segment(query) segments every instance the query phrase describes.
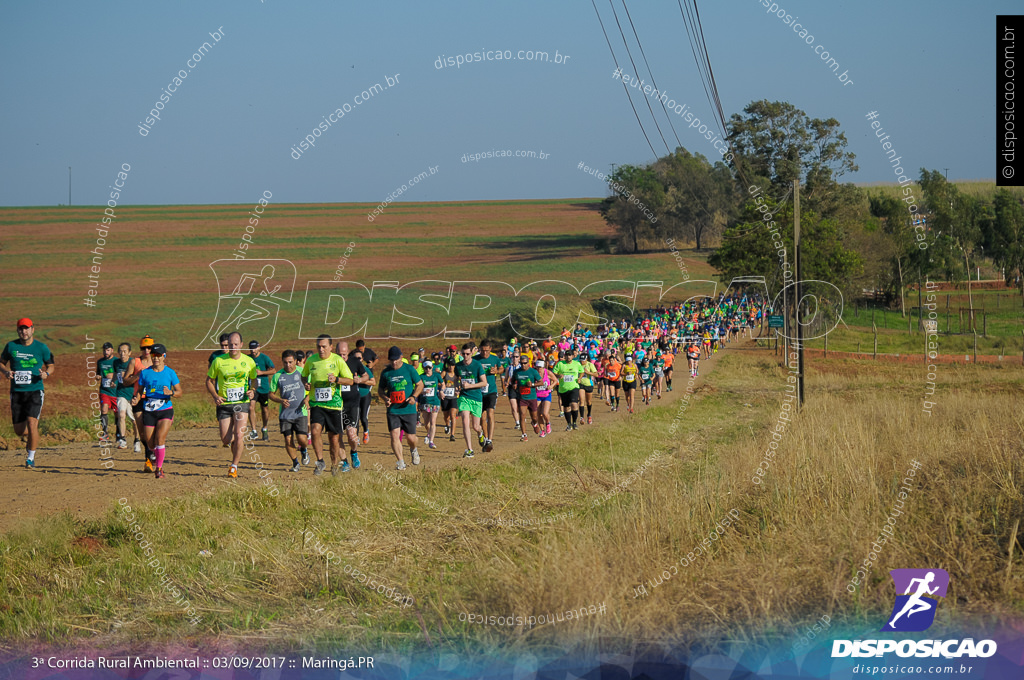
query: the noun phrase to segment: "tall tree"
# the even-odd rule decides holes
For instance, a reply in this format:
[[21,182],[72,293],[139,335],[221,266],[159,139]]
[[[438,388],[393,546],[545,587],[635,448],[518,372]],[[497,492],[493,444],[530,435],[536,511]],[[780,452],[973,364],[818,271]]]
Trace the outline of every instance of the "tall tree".
[[694,241],[698,251],[720,235],[725,226],[736,212],[737,202],[734,183],[729,168],[720,162],[712,166],[704,156],[691,153],[679,146],[673,154],[660,159],[653,164],[653,170],[666,188],[663,211],[666,218],[663,236],[683,237]]
[[656,237],[660,229],[657,225],[658,216],[663,213],[663,208],[665,189],[654,171],[649,168],[629,165],[621,165],[609,177],[609,183],[614,195],[605,201],[602,207],[602,213],[606,221],[617,229],[621,241],[633,252],[639,252],[640,240]]

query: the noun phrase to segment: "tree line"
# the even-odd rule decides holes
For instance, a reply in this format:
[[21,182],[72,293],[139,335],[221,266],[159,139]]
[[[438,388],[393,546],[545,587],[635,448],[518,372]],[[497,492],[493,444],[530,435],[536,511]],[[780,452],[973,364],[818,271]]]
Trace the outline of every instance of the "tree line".
[[[781,234],[788,261],[792,262],[793,232],[792,181],[800,178],[801,278],[827,281],[838,287],[848,299],[861,296],[863,290],[879,291],[889,302],[902,301],[905,288],[929,278],[965,283],[983,260],[999,270],[1008,285],[1015,285],[1024,297],[1024,203],[1003,187],[990,196],[965,194],[936,170],[919,169],[919,193],[905,189],[895,195],[880,189],[860,188],[840,180],[845,175],[859,170],[838,120],[812,118],[788,102],[754,101],[728,121],[727,137],[734,159],[712,163],[705,157],[682,147],[645,165],[620,165],[609,176],[609,184],[619,188],[600,205],[603,217],[616,230],[617,251],[637,253],[649,247],[664,248],[666,240],[694,242],[696,250],[717,247],[708,261],[729,279],[735,276],[762,275],[773,292],[784,286],[780,250],[769,236],[768,213]],[[639,201],[658,217],[653,221],[636,206]]]

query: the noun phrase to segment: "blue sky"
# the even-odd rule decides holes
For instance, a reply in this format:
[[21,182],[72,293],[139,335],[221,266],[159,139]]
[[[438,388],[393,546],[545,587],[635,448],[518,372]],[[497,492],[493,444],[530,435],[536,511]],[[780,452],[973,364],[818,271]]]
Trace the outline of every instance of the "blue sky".
[[[131,167],[120,204],[253,203],[263,191],[271,191],[274,202],[380,202],[405,184],[400,200],[429,201],[604,196],[605,185],[577,168],[579,162],[606,171],[613,164],[649,162],[653,158],[620,83],[612,78],[614,64],[591,1],[440,2],[246,2],[6,2],[1,6],[0,205],[54,205],[67,202],[67,167],[73,167],[72,203],[100,205],[123,162]],[[994,178],[995,18],[1020,6],[1010,2],[817,2],[793,0],[778,3],[815,36],[811,47],[757,0],[729,0],[699,5],[706,40],[726,117],[756,99],[786,100],[815,117],[839,119],[861,170],[850,181],[874,182],[894,179],[864,115],[875,110],[908,168],[949,168],[949,179]],[[712,120],[676,2],[669,0],[627,4],[659,86],[704,121]],[[491,60],[436,69],[437,58],[491,50],[533,50],[568,56],[568,61]],[[145,136],[138,129],[179,68],[188,73]],[[348,103],[350,109],[295,160],[290,151],[329,114]],[[715,159],[711,143],[675,117],[681,145]],[[609,4],[597,3],[620,64],[632,74]],[[497,150],[544,152],[546,158],[495,157],[462,163],[462,155]],[[642,97],[634,90],[634,101],[659,154],[666,153]],[[854,83],[844,86],[813,51],[820,44]],[[188,59],[222,26],[224,35],[189,72]],[[352,98],[397,73],[398,82],[357,105]],[[620,0],[614,1],[639,66],[640,58]],[[431,167],[437,172],[413,186],[408,180]],[[676,144],[659,110],[663,132]]]

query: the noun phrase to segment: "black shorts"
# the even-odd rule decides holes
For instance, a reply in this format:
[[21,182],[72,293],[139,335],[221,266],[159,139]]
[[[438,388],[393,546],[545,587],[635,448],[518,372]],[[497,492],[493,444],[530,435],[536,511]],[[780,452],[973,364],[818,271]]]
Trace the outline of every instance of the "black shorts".
[[15,424],[26,422],[28,418],[34,418],[38,420],[40,418],[42,406],[44,401],[44,394],[43,390],[36,390],[25,392],[11,392],[11,401],[12,423]]
[[482,395],[482,410],[485,411],[496,408],[497,400],[497,396],[498,396],[496,392],[490,392]]
[[606,379],[607,384],[611,387],[614,388],[619,389],[622,387],[622,383],[618,380],[614,380],[614,381]]
[[519,398],[518,394],[514,385],[510,384],[507,390],[507,395],[510,400],[518,400]]
[[234,417],[236,413],[249,413],[249,402],[244,403],[228,404],[217,405],[216,410],[216,415],[218,420],[230,419]]
[[389,432],[399,428],[407,434],[416,434],[417,416],[415,413],[403,414],[394,414],[389,411],[387,414],[387,421]]
[[457,398],[441,398],[441,411],[444,412],[457,408]]
[[635,391],[637,386],[637,381],[633,381],[631,382],[623,382],[622,386],[623,392]]
[[342,410],[330,409],[316,406],[310,407],[310,426],[319,424],[330,434],[339,434],[343,431],[342,422]]
[[562,407],[570,407],[572,403],[580,403],[580,397],[579,388],[574,388],[558,394]]
[[285,419],[279,421],[280,431],[282,435],[288,436],[294,434],[308,435],[309,427],[309,418],[304,416],[293,420]]
[[258,403],[262,406],[267,406],[269,403],[269,393],[264,393],[256,392],[254,401]]
[[357,428],[359,423],[360,415],[360,401],[356,399],[357,400],[343,401],[342,418],[344,428]]
[[142,422],[144,427],[155,427],[160,420],[168,419],[173,421],[174,413],[173,408],[169,408],[155,411],[143,411],[142,416]]

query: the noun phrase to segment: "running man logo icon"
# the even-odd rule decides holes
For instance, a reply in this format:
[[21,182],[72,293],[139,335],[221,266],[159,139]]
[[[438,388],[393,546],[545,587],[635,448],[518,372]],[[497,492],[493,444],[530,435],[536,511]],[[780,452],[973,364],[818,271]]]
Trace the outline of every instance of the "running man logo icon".
[[897,595],[890,620],[881,630],[886,631],[917,632],[923,631],[932,626],[939,598],[945,598],[949,580],[949,574],[943,569],[897,569],[889,571],[894,582]]
[[218,306],[214,321],[205,337],[195,349],[219,349],[219,336],[226,332],[239,331],[246,340],[255,339],[265,345],[270,342],[275,331],[281,303],[291,303],[297,272],[294,264],[288,260],[280,259],[239,260],[233,259],[221,259],[209,264],[217,280],[218,292]]

